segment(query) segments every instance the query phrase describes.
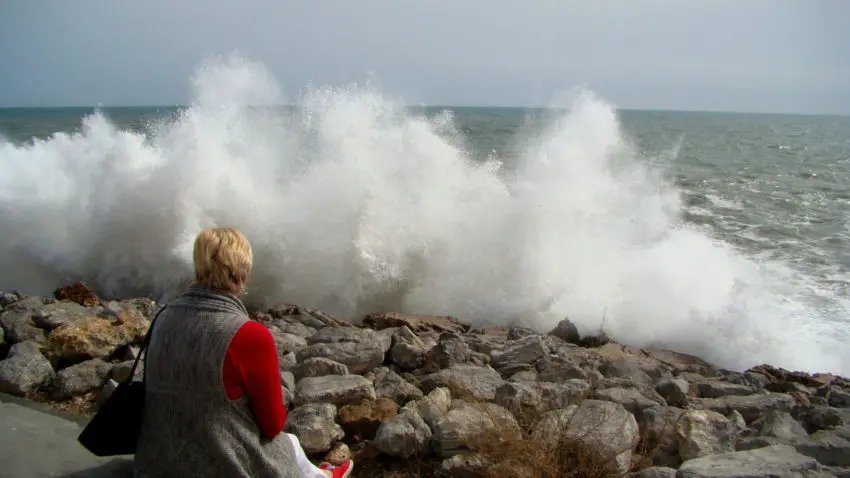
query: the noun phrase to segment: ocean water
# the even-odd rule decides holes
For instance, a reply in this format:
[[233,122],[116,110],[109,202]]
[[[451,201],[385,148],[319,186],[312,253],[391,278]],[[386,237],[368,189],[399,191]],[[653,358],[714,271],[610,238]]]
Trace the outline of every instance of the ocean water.
[[146,295],[168,299],[190,280],[193,236],[204,226],[233,225],[245,231],[254,246],[255,266],[246,301],[259,307],[286,301],[319,308],[350,319],[375,310],[452,314],[479,325],[519,324],[546,331],[569,316],[585,334],[603,328],[616,339],[640,346],[662,346],[701,356],[721,366],[739,370],[764,362],[796,370],[850,373],[850,117],[623,111],[589,91],[578,92],[546,109],[432,107],[408,108],[372,87],[311,87],[295,98],[284,97],[280,84],[259,63],[233,60],[203,65],[190,80],[192,95],[186,107],[0,109],[0,287],[47,295],[59,284],[82,278],[106,296]]

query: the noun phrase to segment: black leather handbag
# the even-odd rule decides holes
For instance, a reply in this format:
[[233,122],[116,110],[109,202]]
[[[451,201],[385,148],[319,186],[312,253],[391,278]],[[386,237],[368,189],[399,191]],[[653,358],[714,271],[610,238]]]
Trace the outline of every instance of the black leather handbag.
[[131,455],[135,453],[143,417],[145,401],[145,376],[144,371],[142,381],[134,381],[135,373],[141,357],[148,347],[154,326],[157,318],[166,308],[162,308],[155,316],[147,332],[142,346],[135,360],[128,378],[119,384],[80,434],[78,440],[85,448],[95,455],[101,457],[121,455]]

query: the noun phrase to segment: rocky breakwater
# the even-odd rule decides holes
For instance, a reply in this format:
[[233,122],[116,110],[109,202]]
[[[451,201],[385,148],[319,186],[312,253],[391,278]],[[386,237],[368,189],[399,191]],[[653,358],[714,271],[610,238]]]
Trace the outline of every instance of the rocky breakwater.
[[[567,319],[548,333],[513,327],[476,329],[452,317],[373,313],[354,325],[309,308],[287,305],[251,315],[270,329],[277,342],[285,401],[290,410],[286,430],[298,436],[308,454],[335,462],[353,454],[357,463],[356,476],[535,477],[809,477],[850,476],[850,383],[842,377],[791,372],[763,365],[741,373],[718,369],[698,358],[666,350],[642,350],[596,337],[582,338]],[[89,414],[126,375],[156,304],[140,298],[109,303],[56,293],[57,298],[26,297],[13,292],[1,292],[0,391],[51,402],[67,408],[71,403]]]

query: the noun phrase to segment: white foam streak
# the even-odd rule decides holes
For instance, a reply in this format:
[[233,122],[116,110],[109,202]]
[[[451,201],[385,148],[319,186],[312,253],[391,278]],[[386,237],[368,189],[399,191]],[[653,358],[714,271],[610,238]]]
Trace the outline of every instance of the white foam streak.
[[738,369],[764,362],[805,370],[850,371],[847,354],[825,334],[829,326],[809,319],[818,313],[805,302],[804,292],[785,279],[782,264],[759,264],[679,220],[679,192],[629,146],[613,108],[587,92],[577,95],[568,113],[556,118],[545,133],[529,139],[516,167],[508,170],[497,161],[482,163],[469,159],[449,114],[430,119],[414,116],[373,90],[350,87],[309,89],[295,112],[272,108],[284,101],[278,84],[261,65],[233,58],[205,63],[194,78],[192,107],[140,134],[115,129],[99,112],[86,118],[80,134],[60,135],[28,145],[0,144],[0,160],[7,171],[0,178],[1,286],[45,294],[67,280],[82,278],[106,295],[174,294],[191,278],[191,243],[199,228],[216,225],[238,226],[249,235],[255,250],[255,268],[247,300],[263,306],[286,301],[322,308],[348,318],[376,310],[454,314],[479,324],[523,323],[546,331],[565,315],[577,322],[583,333],[597,330],[604,313],[609,334],[636,345],[658,344],[701,355],[721,365]]

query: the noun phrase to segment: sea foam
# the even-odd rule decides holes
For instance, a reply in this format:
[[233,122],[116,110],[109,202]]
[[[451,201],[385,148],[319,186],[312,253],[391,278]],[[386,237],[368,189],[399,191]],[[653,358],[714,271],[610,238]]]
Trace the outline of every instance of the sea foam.
[[682,221],[679,190],[629,142],[621,127],[615,107],[585,91],[533,136],[516,139],[521,152],[508,163],[495,156],[478,161],[447,112],[431,118],[415,114],[373,89],[353,86],[310,88],[288,110],[278,82],[261,64],[232,58],[204,63],[192,80],[192,101],[185,110],[151,124],[143,134],[115,128],[101,112],[85,117],[80,131],[23,144],[0,143],[0,231],[0,287],[45,294],[71,280],[83,279],[103,295],[171,297],[190,281],[193,236],[204,226],[237,226],[250,237],[256,261],[246,301],[258,307],[287,302],[317,307],[350,319],[379,309],[456,315],[477,325],[520,324],[547,331],[563,317],[570,317],[584,334],[595,332],[603,322],[609,336],[639,346],[656,345],[696,354],[722,366],[739,370],[762,362],[808,371],[850,372],[847,348],[831,331],[835,323],[818,319],[818,310],[782,263],[758,261]]

